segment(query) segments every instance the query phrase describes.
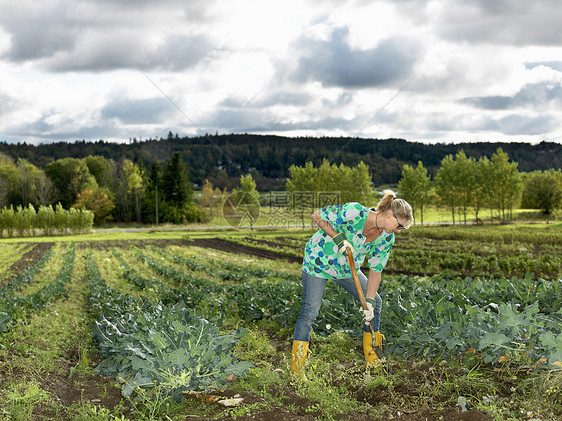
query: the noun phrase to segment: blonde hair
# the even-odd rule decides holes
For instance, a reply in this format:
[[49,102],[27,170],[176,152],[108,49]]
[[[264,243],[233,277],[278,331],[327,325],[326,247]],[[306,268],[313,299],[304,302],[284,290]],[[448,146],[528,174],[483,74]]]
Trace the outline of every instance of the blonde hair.
[[383,198],[380,200],[375,209],[376,212],[385,212],[390,210],[398,217],[402,219],[408,221],[403,225],[408,229],[414,221],[412,208],[408,202],[402,199],[398,199],[395,193],[391,190],[383,190]]

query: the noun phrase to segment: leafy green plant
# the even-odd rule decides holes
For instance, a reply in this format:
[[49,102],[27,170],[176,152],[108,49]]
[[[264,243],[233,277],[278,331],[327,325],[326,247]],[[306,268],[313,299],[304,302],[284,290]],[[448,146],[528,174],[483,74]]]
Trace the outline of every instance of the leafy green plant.
[[87,257],[86,264],[90,294],[90,309],[98,316],[93,331],[93,336],[99,346],[103,360],[95,371],[105,376],[115,376],[122,384],[122,394],[126,397],[131,397],[134,391],[140,388],[151,388],[160,385],[177,401],[182,399],[182,393],[189,390],[209,391],[225,387],[228,375],[241,376],[253,366],[248,362],[237,362],[231,351],[238,338],[245,334],[243,330],[227,335],[221,335],[218,328],[205,319],[200,318],[182,302],[171,305],[164,305],[160,302],[142,302],[108,287],[102,279],[90,253]]

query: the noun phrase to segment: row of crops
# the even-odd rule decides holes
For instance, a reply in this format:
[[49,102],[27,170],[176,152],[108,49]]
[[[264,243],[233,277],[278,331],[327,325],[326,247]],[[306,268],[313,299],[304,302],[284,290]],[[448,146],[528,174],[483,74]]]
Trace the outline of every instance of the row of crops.
[[54,301],[68,296],[65,286],[70,279],[74,268],[75,252],[75,244],[71,243],[66,250],[63,263],[61,268],[54,280],[34,292],[30,292],[24,295],[18,294],[22,289],[33,282],[40,271],[44,268],[54,255],[54,249],[50,248],[36,263],[30,266],[22,273],[15,276],[10,282],[5,284],[0,287],[0,333],[4,331],[19,320],[42,309],[50,303]]
[[[425,227],[402,233],[396,239],[396,244],[392,251],[392,256],[387,265],[386,272],[426,275],[440,274],[445,271],[460,275],[467,275],[480,277],[523,276],[528,272],[545,279],[555,279],[562,276],[562,230],[556,226],[549,231],[541,230],[537,236],[536,228],[522,228],[515,231],[500,231],[495,227],[477,227],[449,228],[437,232],[431,228]],[[266,242],[250,237],[235,237],[229,238],[233,243],[252,246],[301,258],[308,236],[285,237]]]
[[122,393],[127,398],[138,388],[152,388],[156,386],[163,388],[177,400],[181,400],[183,391],[191,390],[212,390],[225,386],[228,376],[242,374],[253,366],[248,363],[235,361],[230,351],[243,331],[221,336],[218,327],[199,316],[182,301],[166,305],[160,300],[149,300],[132,297],[108,286],[100,274],[91,254],[86,257],[87,276],[90,293],[90,309],[97,318],[92,334],[98,344],[103,361],[96,369],[100,375],[116,377],[122,384]]
[[[301,284],[298,264],[282,269],[266,268],[238,258],[194,256],[189,248],[151,246],[146,248],[131,247],[87,252],[83,261],[89,293],[89,310],[95,320],[92,333],[103,359],[97,370],[101,375],[114,377],[121,383],[123,396],[131,397],[137,388],[156,388],[180,400],[186,390],[210,390],[223,387],[233,378],[249,371],[251,363],[236,360],[232,352],[236,342],[255,321],[268,319],[290,332],[300,311]],[[461,276],[452,272],[444,272],[433,277],[385,276],[380,291],[383,298],[382,332],[386,335],[386,351],[388,355],[452,358],[468,355],[487,364],[528,363],[546,368],[560,366],[562,358],[562,279],[544,279],[534,275],[505,277]],[[50,302],[66,297],[65,285],[72,275],[76,260],[76,246],[70,243],[65,249],[58,272],[52,281],[26,294],[21,293],[47,265],[55,252],[51,249],[26,270],[0,286],[0,329],[5,330],[28,315],[41,310]],[[342,289],[333,283],[328,283],[314,333],[325,336],[339,330],[359,337],[362,322],[357,303]],[[109,259],[115,276],[104,278],[100,264]]]
[[[385,279],[380,292],[384,298],[383,329],[388,341],[388,353],[405,356],[427,356],[447,358],[464,355],[468,351],[474,351],[485,363],[496,364],[507,360],[558,364],[562,359],[562,280],[546,280],[529,275],[525,277],[475,278],[444,274],[426,278],[400,276]],[[164,301],[173,301],[175,296],[207,318],[222,321],[226,314],[236,315],[242,325],[250,326],[252,321],[268,318],[289,329],[294,325],[300,308],[300,280],[298,275],[250,267],[220,260],[195,258],[180,251],[153,247],[148,250],[133,249],[131,256],[147,265],[160,278],[174,281],[179,289],[164,287],[159,279],[152,280],[134,270],[128,265],[120,252],[114,251],[120,257],[126,277],[139,288],[158,291]],[[350,296],[334,284],[328,283],[315,332],[325,336],[339,330],[355,335],[360,335],[361,317],[356,304]]]

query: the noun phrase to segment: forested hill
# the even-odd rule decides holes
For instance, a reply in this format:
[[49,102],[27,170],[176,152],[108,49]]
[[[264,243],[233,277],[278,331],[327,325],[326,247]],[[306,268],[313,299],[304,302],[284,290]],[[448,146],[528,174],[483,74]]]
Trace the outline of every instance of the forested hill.
[[259,189],[264,190],[282,188],[290,166],[294,164],[303,166],[308,160],[318,165],[326,158],[333,163],[343,163],[351,167],[362,160],[370,167],[374,183],[378,185],[397,182],[401,176],[402,166],[406,164],[415,165],[420,160],[433,176],[445,155],[454,154],[463,149],[467,156],[478,159],[485,156],[491,157],[500,147],[508,154],[511,160],[517,162],[520,172],[562,168],[562,144],[544,142],[535,145],[524,143],[472,143],[450,144],[424,144],[401,139],[323,138],[294,138],[266,135],[237,134],[193,137],[179,137],[169,133],[167,138],[140,141],[133,140],[126,144],[120,144],[102,141],[93,142],[79,141],[72,143],[57,143],[37,145],[0,143],[0,152],[16,158],[23,158],[41,168],[51,161],[67,157],[81,158],[91,155],[99,155],[115,161],[127,158],[148,168],[155,161],[163,162],[171,158],[175,151],[180,151],[189,168],[192,181],[200,185],[207,178],[219,187],[236,185],[240,175],[251,171]]

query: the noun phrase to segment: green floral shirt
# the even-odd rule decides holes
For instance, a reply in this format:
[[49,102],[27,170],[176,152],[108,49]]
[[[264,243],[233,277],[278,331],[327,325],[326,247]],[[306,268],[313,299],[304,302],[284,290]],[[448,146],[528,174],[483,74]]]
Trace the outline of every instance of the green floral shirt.
[[[395,239],[393,233],[382,232],[373,242],[367,244],[363,231],[370,209],[356,202],[351,202],[343,205],[328,206],[319,210],[322,220],[329,222],[337,233],[343,232],[355,251],[353,255],[356,268],[360,268],[367,256],[370,270],[381,273],[386,264]],[[303,270],[308,273],[317,277],[327,279],[339,279],[352,277],[351,270],[347,261],[347,257],[338,252],[338,248],[330,236],[320,229],[310,238],[306,245],[303,263]]]

